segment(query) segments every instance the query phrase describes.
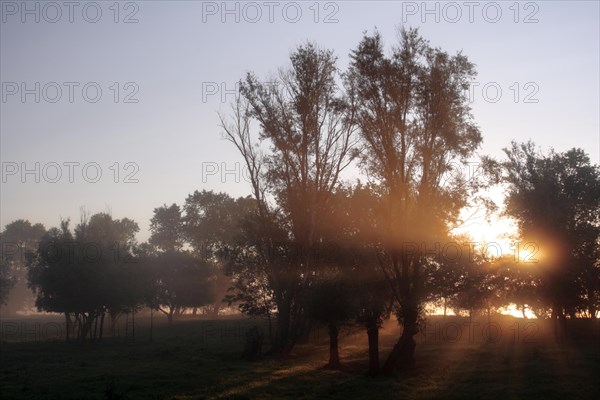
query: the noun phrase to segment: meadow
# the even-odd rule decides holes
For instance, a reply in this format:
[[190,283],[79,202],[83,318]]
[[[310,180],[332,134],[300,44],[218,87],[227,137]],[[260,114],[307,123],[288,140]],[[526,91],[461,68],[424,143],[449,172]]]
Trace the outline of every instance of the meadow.
[[[325,329],[317,328],[285,359],[264,358],[253,363],[239,358],[244,346],[244,332],[258,321],[239,318],[216,320],[193,319],[176,321],[171,327],[156,317],[152,343],[149,340],[149,320],[141,317],[136,320],[136,338],[125,337],[124,324],[97,343],[67,343],[60,336],[61,319],[24,318],[16,320],[2,319],[0,359],[0,391],[2,399],[340,399],[462,399],[473,398],[496,399],[531,398],[558,399],[593,399],[600,391],[600,325],[591,321],[570,321],[567,340],[559,345],[555,342],[545,321],[520,319],[504,316],[471,320],[467,318],[434,316],[428,318],[418,340],[415,368],[392,377],[365,377],[368,361],[366,333],[357,327],[345,328],[339,345],[344,366],[342,372],[322,369],[327,360],[328,343]],[[400,332],[395,321],[388,321],[380,332],[382,362]]]

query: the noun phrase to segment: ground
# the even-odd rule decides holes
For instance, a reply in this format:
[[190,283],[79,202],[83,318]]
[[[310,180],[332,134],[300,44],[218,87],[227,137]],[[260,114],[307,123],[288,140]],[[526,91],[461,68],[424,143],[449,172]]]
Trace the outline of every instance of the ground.
[[[137,318],[135,343],[125,338],[123,324],[113,338],[105,337],[101,343],[68,343],[51,337],[60,333],[60,320],[2,320],[2,343],[0,353],[0,397],[7,399],[348,399],[466,399],[470,398],[501,399],[525,398],[562,399],[593,399],[600,391],[600,345],[599,326],[580,321],[570,327],[570,340],[560,345],[555,343],[543,322],[496,316],[476,321],[462,318],[429,317],[418,340],[415,369],[392,378],[370,378],[364,375],[367,365],[366,333],[358,328],[348,328],[341,339],[341,354],[345,367],[344,371],[323,370],[328,351],[325,329],[318,329],[285,360],[264,359],[254,362],[241,361],[245,330],[257,322],[251,320],[233,319],[217,321],[195,320],[180,321],[171,326],[161,323],[155,327],[154,340],[150,344],[147,319]],[[382,331],[382,361],[389,351],[400,329],[391,320]]]

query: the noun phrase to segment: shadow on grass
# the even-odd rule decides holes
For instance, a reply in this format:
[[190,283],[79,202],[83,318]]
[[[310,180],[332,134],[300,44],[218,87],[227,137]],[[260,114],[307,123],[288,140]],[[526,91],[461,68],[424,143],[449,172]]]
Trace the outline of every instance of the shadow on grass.
[[[289,358],[282,360],[265,359],[255,362],[240,361],[243,344],[232,341],[206,341],[194,334],[192,325],[158,332],[154,343],[143,342],[129,343],[111,339],[90,345],[58,342],[18,343],[1,344],[0,391],[3,398],[21,399],[287,399],[367,399],[371,398],[442,399],[484,398],[489,399],[530,398],[594,398],[600,391],[600,348],[595,336],[558,346],[551,340],[540,340],[526,344],[508,335],[496,343],[475,342],[421,341],[417,347],[417,364],[413,370],[404,372],[393,378],[370,378],[365,375],[368,364],[367,336],[361,331],[342,337],[340,350],[344,371],[323,370],[327,361],[328,347],[326,337],[314,344],[298,346]],[[385,359],[398,333],[389,331],[382,336],[381,359]]]

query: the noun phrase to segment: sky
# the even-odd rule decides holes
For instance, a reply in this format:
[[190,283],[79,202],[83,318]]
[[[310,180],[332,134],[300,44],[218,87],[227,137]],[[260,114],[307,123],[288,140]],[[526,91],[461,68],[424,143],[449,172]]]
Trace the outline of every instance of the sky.
[[[356,47],[364,32],[379,29],[388,50],[396,44],[399,27],[416,27],[431,44],[450,53],[461,51],[476,65],[478,75],[470,93],[474,117],[485,139],[477,154],[502,158],[502,147],[531,139],[544,150],[564,151],[576,146],[585,149],[594,164],[600,163],[599,1],[474,2],[326,1],[271,2],[151,1],[121,2],[23,2],[1,1],[0,48],[0,79],[2,86],[0,109],[0,156],[2,167],[0,226],[23,218],[53,228],[65,217],[78,222],[81,206],[92,213],[109,211],[115,218],[131,218],[140,225],[139,241],[146,240],[153,209],[164,204],[182,203],[191,192],[204,189],[229,192],[233,197],[250,194],[240,156],[229,142],[222,139],[217,112],[227,112],[237,81],[250,71],[266,79],[289,64],[289,54],[297,46],[311,40],[337,54],[339,69],[346,69],[349,52]],[[480,217],[469,228],[491,238],[506,227],[502,223],[488,224]]]

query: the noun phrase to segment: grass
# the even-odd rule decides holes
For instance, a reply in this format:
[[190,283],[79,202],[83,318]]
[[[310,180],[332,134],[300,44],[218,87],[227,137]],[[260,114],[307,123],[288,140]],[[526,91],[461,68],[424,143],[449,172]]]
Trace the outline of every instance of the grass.
[[[508,399],[516,398],[575,399],[595,398],[600,391],[600,341],[598,326],[574,325],[571,336],[576,339],[559,346],[549,339],[548,330],[542,322],[518,320],[507,317],[494,317],[493,321],[503,332],[492,338],[487,321],[470,322],[457,317],[445,320],[433,317],[429,319],[424,333],[418,336],[417,363],[413,371],[402,373],[394,378],[369,378],[364,375],[367,365],[366,334],[358,329],[347,330],[341,340],[341,354],[346,367],[344,372],[321,369],[327,360],[327,341],[323,330],[319,330],[308,343],[297,346],[289,358],[282,360],[265,359],[255,362],[242,362],[243,331],[254,322],[246,320],[206,321],[198,320],[182,321],[170,327],[163,324],[156,327],[153,344],[148,341],[146,321],[139,319],[135,344],[122,338],[106,338],[101,343],[87,344],[67,343],[57,340],[15,342],[14,324],[9,326],[0,350],[0,396],[4,399],[170,399],[368,399],[465,399],[469,398]],[[381,336],[381,355],[383,360],[397,337],[399,329],[391,322],[384,327]]]

